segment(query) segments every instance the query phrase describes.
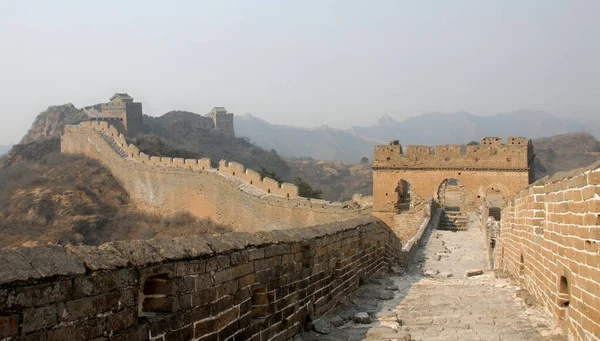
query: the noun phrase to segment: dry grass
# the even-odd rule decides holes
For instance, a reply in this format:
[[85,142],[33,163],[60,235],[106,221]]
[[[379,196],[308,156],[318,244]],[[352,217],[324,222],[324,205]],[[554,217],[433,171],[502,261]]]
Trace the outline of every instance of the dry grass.
[[209,220],[202,220],[185,213],[162,215],[143,212],[131,204],[128,194],[111,173],[96,161],[83,157],[66,155],[53,151],[41,156],[34,149],[45,149],[35,142],[20,150],[21,154],[14,153],[8,157],[12,162],[0,170],[0,246],[16,246],[27,242],[32,243],[88,244],[95,245],[114,240],[135,239],[144,239],[163,236],[181,236],[205,233],[218,233],[230,230]]

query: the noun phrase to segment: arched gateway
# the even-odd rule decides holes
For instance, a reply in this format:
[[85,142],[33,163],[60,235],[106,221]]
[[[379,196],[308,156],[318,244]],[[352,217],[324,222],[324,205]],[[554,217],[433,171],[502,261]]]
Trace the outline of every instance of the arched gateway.
[[[403,211],[398,208],[407,207],[398,202],[398,198],[406,198],[409,194],[397,195],[398,188],[410,188],[411,206],[415,204],[415,198],[426,198],[437,197],[441,184],[448,184],[448,180],[452,179],[459,183],[464,194],[464,210],[470,210],[479,207],[486,193],[490,192],[492,187],[503,196],[513,196],[521,188],[534,181],[533,148],[531,140],[523,137],[509,137],[507,145],[503,143],[502,138],[494,137],[484,137],[478,146],[444,145],[434,147],[424,146],[406,146],[405,151],[398,141],[375,147],[373,170],[374,197],[373,208],[374,214],[390,226],[394,226],[394,217]],[[398,186],[404,183],[410,184],[410,186]]]

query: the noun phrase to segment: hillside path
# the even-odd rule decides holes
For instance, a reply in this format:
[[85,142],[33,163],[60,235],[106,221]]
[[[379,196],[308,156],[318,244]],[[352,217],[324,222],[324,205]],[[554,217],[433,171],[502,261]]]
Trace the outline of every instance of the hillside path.
[[[425,246],[420,249],[414,261],[405,274],[400,272],[373,277],[354,294],[320,320],[314,322],[317,328],[330,333],[324,334],[312,331],[296,337],[296,341],[329,340],[374,340],[425,340],[429,341],[476,340],[512,341],[567,340],[550,318],[513,280],[506,278],[497,278],[494,272],[489,270],[482,232],[470,222],[468,231],[452,231],[432,230],[425,238]],[[368,313],[372,322],[368,324],[355,323],[353,319],[358,312]],[[466,272],[475,269],[487,270],[481,275],[465,278]]]

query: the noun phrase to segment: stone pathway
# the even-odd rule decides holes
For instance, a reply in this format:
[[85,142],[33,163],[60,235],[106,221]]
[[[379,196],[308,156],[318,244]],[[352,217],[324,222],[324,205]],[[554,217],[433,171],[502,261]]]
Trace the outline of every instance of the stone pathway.
[[[462,340],[493,340],[497,341],[544,340],[567,340],[545,312],[513,281],[507,278],[497,278],[493,271],[489,271],[484,246],[484,238],[478,227],[459,232],[435,230],[428,235],[426,245],[419,251],[413,264],[405,274],[399,271],[370,279],[368,283],[362,286],[354,296],[349,298],[314,324],[318,332],[314,330],[297,336],[296,341],[331,340],[351,341],[358,340],[437,340],[441,341]],[[466,271],[484,270],[482,274],[469,277],[465,277]],[[368,314],[359,316],[360,311]]]

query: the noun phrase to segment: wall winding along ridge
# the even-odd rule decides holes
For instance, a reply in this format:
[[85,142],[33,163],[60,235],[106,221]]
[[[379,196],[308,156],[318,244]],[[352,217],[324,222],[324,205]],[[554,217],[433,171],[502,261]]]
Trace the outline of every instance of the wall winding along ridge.
[[375,218],[369,217],[311,227],[251,233],[239,232],[221,235],[110,242],[99,246],[67,246],[51,245],[28,248],[0,249],[0,339],[63,341],[70,340],[175,340],[289,340],[300,331],[307,318],[317,318],[357,288],[360,282],[379,271],[384,271],[402,259],[401,242],[387,226]]
[[521,280],[529,291],[535,295],[537,299],[558,320],[565,331],[577,340],[600,340],[600,162],[586,169],[573,171],[567,174],[560,173],[551,178],[544,178],[518,193],[514,200],[502,212],[500,238],[495,250],[495,264],[502,270]]
[[228,225],[239,231],[252,231],[314,225],[322,223],[344,220],[371,214],[370,207],[362,207],[354,202],[336,203],[299,197],[297,187],[291,184],[280,184],[269,178],[261,179],[259,174],[238,163],[221,161],[219,169],[212,169],[210,159],[201,160],[150,156],[140,152],[134,145],[128,145],[123,136],[107,122],[93,122],[83,122],[77,126],[66,126],[61,139],[61,151],[65,153],[85,155],[98,160],[106,166],[135,200],[153,207],[170,211],[187,211],[199,217],[208,217],[219,223]]

